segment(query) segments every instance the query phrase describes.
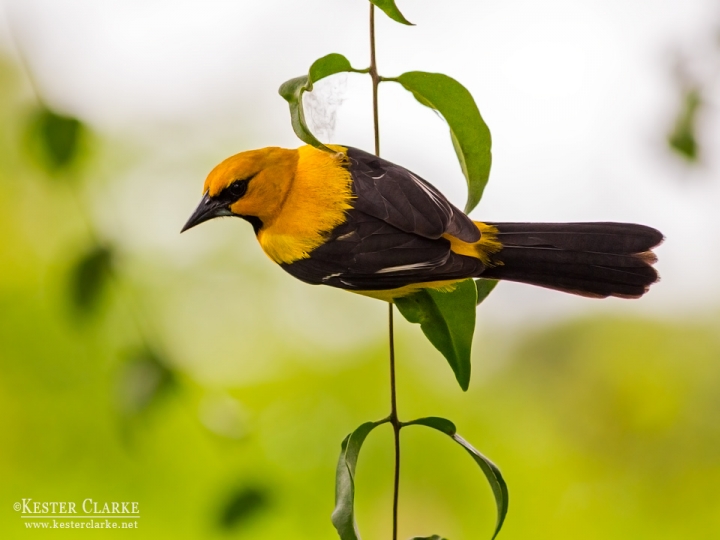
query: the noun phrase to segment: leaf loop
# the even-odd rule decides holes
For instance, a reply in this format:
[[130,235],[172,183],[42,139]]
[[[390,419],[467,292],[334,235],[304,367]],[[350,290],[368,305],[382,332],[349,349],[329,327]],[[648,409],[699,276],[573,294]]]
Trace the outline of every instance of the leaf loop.
[[477,305],[480,305],[494,289],[496,286],[499,280],[487,279],[476,279],[475,281],[477,292]]
[[380,9],[389,17],[393,20],[400,23],[405,25],[414,26],[414,24],[408,21],[396,6],[395,0],[370,0],[370,2]]
[[409,296],[395,299],[395,303],[402,315],[411,323],[420,324],[423,332],[436,349],[444,355],[453,371],[458,382],[463,390],[468,390],[471,372],[471,346],[475,325],[477,298],[477,290],[474,281],[469,279],[458,283],[452,291],[442,292],[431,289],[423,289]]
[[444,418],[438,417],[426,417],[403,423],[403,427],[411,425],[421,425],[435,429],[449,436],[466,450],[478,465],[484,474],[491,488],[496,502],[497,514],[496,526],[492,538],[494,540],[497,536],[501,529],[508,511],[509,499],[509,493],[505,482],[499,469],[493,462],[478,451],[457,433],[454,423]]
[[354,512],[355,478],[355,471],[360,450],[365,439],[370,432],[378,426],[388,422],[388,418],[378,421],[364,423],[346,437],[342,443],[336,474],[336,505],[331,517],[332,522],[342,540],[361,540],[355,521]]
[[315,61],[311,66],[307,75],[302,76],[291,79],[282,84],[277,92],[289,103],[292,127],[296,135],[304,142],[314,147],[334,154],[335,152],[319,141],[310,131],[306,122],[302,99],[303,93],[312,91],[313,84],[326,77],[341,72],[354,72],[361,73],[367,71],[354,69],[344,56],[336,53],[332,53]]
[[444,74],[416,71],[405,73],[396,78],[389,78],[385,80],[398,82],[422,104],[438,112],[447,122],[450,129],[452,143],[468,186],[468,197],[464,212],[468,213],[477,205],[481,198],[489,177],[492,159],[491,152],[491,137],[489,129],[485,123],[471,94],[464,86],[454,79]]

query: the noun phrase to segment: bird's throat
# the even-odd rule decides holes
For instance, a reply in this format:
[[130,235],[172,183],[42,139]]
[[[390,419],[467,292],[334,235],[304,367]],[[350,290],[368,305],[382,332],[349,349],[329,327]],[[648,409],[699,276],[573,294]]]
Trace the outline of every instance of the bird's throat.
[[346,149],[342,147],[331,147],[339,153],[335,155],[307,146],[297,149],[298,157],[297,166],[281,205],[271,220],[266,222],[258,234],[258,239],[263,249],[271,259],[280,264],[287,264],[308,257],[311,252],[325,241],[329,233],[346,219],[346,211],[352,208],[353,191],[351,174],[346,166]]

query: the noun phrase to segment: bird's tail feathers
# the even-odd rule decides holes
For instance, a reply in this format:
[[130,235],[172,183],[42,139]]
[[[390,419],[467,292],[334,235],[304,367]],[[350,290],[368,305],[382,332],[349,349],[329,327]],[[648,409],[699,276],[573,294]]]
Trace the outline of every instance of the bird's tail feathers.
[[583,296],[601,298],[612,296],[627,298],[639,298],[660,278],[652,265],[657,261],[652,249],[664,240],[660,232],[650,227],[634,224],[601,222],[592,223],[477,223],[481,230],[486,229],[490,241],[501,243],[501,249],[488,253],[491,261],[480,277],[527,283]]

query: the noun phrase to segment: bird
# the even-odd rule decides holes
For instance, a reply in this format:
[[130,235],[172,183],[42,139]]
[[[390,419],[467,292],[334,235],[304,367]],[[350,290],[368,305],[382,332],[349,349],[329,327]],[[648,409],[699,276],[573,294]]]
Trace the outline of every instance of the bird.
[[239,217],[251,224],[262,250],[288,273],[306,283],[330,286],[390,302],[425,289],[452,291],[463,279],[474,278],[519,282],[591,298],[640,298],[659,277],[653,266],[657,259],[652,249],[663,241],[663,235],[652,227],[631,223],[597,222],[560,223],[486,222],[472,220],[431,184],[408,169],[360,149],[348,146],[329,145],[331,152],[308,145],[293,149],[271,147],[241,152],[222,161],[207,175],[201,201],[180,232],[220,216]]

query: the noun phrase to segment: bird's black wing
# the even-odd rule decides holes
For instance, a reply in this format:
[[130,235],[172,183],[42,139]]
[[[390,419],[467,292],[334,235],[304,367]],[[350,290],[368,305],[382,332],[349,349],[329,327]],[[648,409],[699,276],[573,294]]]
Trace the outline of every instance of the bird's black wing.
[[480,238],[480,232],[470,218],[452,204],[432,185],[408,170],[378,157],[358,149],[348,147],[347,154],[357,199],[354,205],[355,209],[391,225],[402,231],[432,239],[440,238],[444,234],[449,234],[466,242],[477,242]]
[[292,275],[308,283],[323,284],[350,290],[384,290],[397,288],[414,283],[460,279],[480,274],[484,267],[478,259],[459,255],[451,251],[449,241],[441,236],[446,233],[475,242],[481,237],[478,228],[461,211],[454,207],[434,188],[405,169],[356,149],[348,148],[349,165],[353,180],[353,208],[346,213],[346,221],[331,231],[325,243],[312,251],[309,257],[281,266]]
[[415,283],[460,279],[480,274],[484,267],[478,259],[457,254],[451,251],[450,242],[441,236],[449,234],[468,242],[480,240],[480,232],[473,222],[432,186],[406,169],[358,149],[348,147],[348,166],[353,179],[353,208],[346,213],[346,221],[331,231],[325,243],[313,250],[308,258],[282,265],[284,269],[296,277],[308,283],[323,284],[350,290],[387,290]]
[[459,255],[450,250],[450,242],[442,238],[430,239],[402,231],[376,218],[354,209],[347,213],[347,221],[336,228],[326,242],[311,252],[310,257],[281,266],[296,278],[311,284],[323,284],[350,290],[383,290],[392,289],[415,283],[466,278],[480,273],[484,267],[478,259]]

